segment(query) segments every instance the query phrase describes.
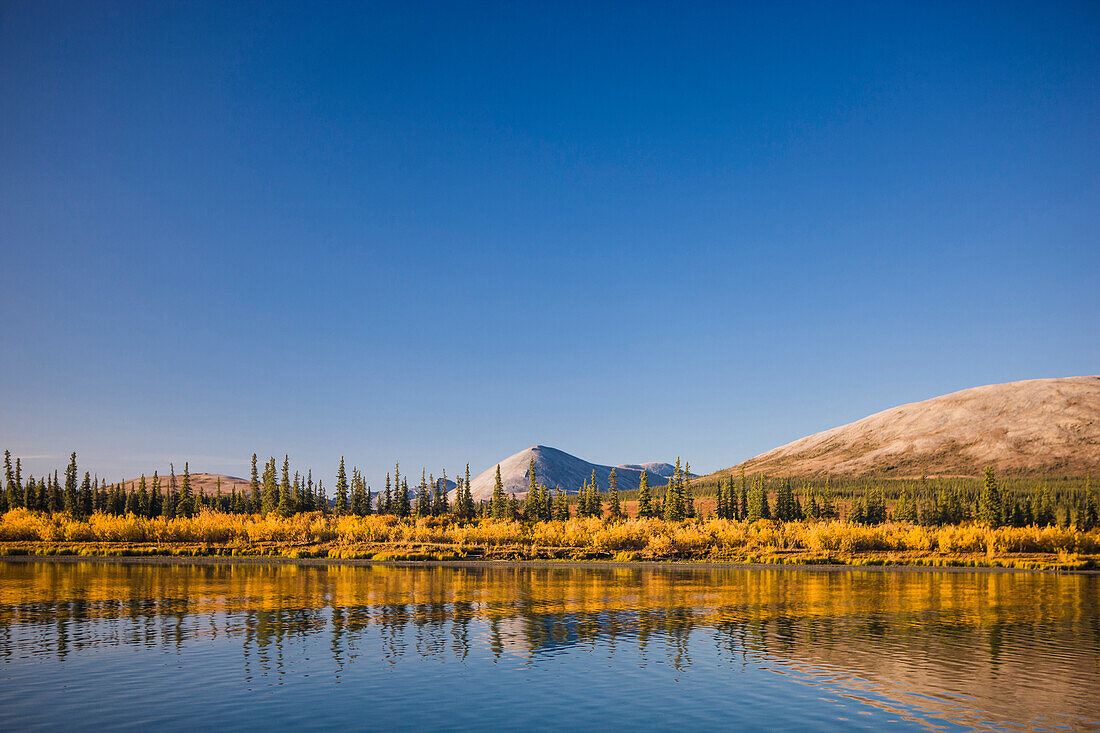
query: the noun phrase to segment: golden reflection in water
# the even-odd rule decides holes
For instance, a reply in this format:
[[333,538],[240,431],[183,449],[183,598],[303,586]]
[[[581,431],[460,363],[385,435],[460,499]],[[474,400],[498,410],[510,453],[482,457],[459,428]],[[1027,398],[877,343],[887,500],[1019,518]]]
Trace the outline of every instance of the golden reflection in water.
[[21,655],[50,653],[62,659],[74,650],[110,645],[171,646],[197,639],[225,637],[241,641],[247,677],[284,673],[284,645],[305,638],[324,637],[337,673],[362,656],[378,657],[376,648],[364,649],[364,631],[371,628],[382,641],[381,657],[392,662],[410,653],[425,658],[465,658],[481,643],[494,655],[517,657],[535,665],[540,656],[602,645],[633,645],[645,659],[652,655],[683,671],[693,664],[690,640],[704,633],[732,665],[767,662],[774,670],[821,689],[822,694],[853,697],[908,718],[939,717],[969,725],[1044,721],[1082,727],[1100,719],[1100,578],[1081,575],[725,569],[322,566],[266,565],[139,565],[41,562],[0,565],[0,661]]

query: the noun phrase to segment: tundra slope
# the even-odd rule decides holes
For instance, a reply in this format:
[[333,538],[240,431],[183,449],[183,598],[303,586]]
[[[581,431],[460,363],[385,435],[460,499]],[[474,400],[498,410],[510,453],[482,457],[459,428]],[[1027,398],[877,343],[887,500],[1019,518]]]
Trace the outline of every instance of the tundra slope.
[[773,476],[874,475],[886,476],[941,475],[977,475],[988,465],[999,473],[1013,475],[1100,475],[1100,376],[1027,380],[972,388],[919,402],[897,406],[846,425],[814,434],[762,454],[720,473],[744,469],[748,474],[765,473]]

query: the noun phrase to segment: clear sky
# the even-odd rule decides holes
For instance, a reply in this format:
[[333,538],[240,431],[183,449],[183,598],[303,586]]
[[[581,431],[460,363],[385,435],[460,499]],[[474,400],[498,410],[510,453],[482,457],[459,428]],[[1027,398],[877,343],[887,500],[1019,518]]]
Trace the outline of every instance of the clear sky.
[[396,458],[411,471],[483,467],[537,442],[606,464],[686,457],[697,471],[717,470],[785,442],[895,405],[989,382],[1100,373],[1100,3],[1081,3],[437,3],[129,3],[0,1],[0,441],[39,472],[76,450],[84,467],[116,480],[191,460],[192,469],[245,475],[250,454],[279,455],[330,478],[343,454],[376,486]]

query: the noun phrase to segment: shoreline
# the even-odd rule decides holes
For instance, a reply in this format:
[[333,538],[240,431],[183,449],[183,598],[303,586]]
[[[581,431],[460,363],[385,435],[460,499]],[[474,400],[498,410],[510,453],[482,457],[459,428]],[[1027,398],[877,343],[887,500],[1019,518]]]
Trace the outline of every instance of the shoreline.
[[697,561],[674,560],[664,561],[642,560],[637,561],[563,560],[390,560],[323,558],[295,558],[268,556],[182,556],[160,555],[124,556],[96,555],[27,555],[0,555],[0,562],[23,564],[38,563],[72,564],[85,563],[105,563],[121,565],[177,565],[229,566],[262,565],[316,567],[367,567],[372,566],[422,568],[506,569],[511,568],[540,569],[576,569],[589,570],[612,569],[667,570],[770,570],[836,572],[846,571],[952,573],[978,572],[989,573],[1028,573],[1100,576],[1100,569],[1023,568],[990,566],[940,566],[904,564],[860,565],[837,563],[806,564]]

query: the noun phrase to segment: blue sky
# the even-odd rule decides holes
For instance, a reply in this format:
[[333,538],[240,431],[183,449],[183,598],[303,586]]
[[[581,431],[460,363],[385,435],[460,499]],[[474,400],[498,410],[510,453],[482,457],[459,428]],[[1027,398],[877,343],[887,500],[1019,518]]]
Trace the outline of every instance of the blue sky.
[[534,443],[551,445],[600,463],[687,458],[699,472],[719,469],[785,442],[899,404],[986,383],[1100,372],[1100,6],[1094,3],[537,4],[60,4],[36,1],[0,3],[0,275],[0,440],[38,473],[76,449],[83,467],[115,479],[190,459],[193,469],[242,475],[250,454],[283,455],[328,477],[343,454],[376,486],[396,458],[411,470],[480,469]]

